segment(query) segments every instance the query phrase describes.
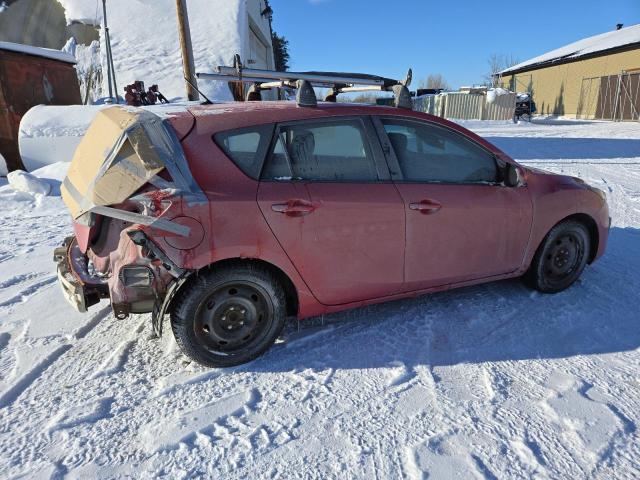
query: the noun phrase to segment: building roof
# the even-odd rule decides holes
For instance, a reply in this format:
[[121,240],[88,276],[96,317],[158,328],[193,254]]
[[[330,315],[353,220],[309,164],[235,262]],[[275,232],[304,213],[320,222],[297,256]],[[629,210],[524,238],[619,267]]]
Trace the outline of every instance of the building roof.
[[596,55],[633,46],[634,44],[640,47],[640,24],[638,24],[583,39],[533,58],[508,68],[498,73],[501,75],[510,74],[525,70],[531,70],[537,68],[549,66],[558,63],[563,63],[579,59],[580,57]]
[[0,41],[0,50],[5,50],[12,51],[54,60],[74,64],[77,62],[74,56],[66,52],[58,50],[33,46],[15,43]]

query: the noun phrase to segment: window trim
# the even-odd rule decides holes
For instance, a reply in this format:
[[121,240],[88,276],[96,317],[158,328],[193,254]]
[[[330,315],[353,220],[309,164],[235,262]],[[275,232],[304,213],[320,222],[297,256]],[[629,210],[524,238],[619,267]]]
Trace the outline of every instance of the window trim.
[[[260,171],[259,181],[263,182],[284,183],[315,183],[348,184],[367,184],[392,183],[391,175],[381,147],[379,137],[369,115],[340,115],[318,118],[287,121],[276,123],[274,132]],[[282,132],[282,129],[291,126],[301,126],[307,124],[318,125],[316,124],[327,123],[344,122],[342,121],[355,121],[359,123],[364,134],[365,148],[368,148],[372,160],[376,171],[377,179],[373,180],[350,180],[346,181],[334,180],[319,180],[299,178],[292,178],[285,180],[280,180],[269,178],[263,178],[264,171],[273,154],[273,152]]]
[[496,171],[499,177],[507,163],[501,160],[491,151],[484,146],[461,133],[449,127],[433,121],[418,119],[411,117],[383,115],[374,115],[372,121],[383,145],[383,150],[389,164],[389,169],[394,183],[403,184],[455,185],[468,186],[494,186],[506,187],[504,181],[497,180],[494,182],[452,182],[432,180],[413,180],[405,179],[399,162],[383,124],[383,120],[396,121],[425,125],[447,131],[454,134],[489,154],[494,161],[496,167]]
[[[254,124],[242,127],[217,131],[211,135],[211,140],[231,162],[235,167],[247,177],[255,181],[259,181],[264,167],[267,156],[269,154],[276,125],[272,122],[260,124]],[[261,128],[269,128],[271,132],[266,132],[266,140],[260,139],[256,153],[259,165],[257,169],[257,176],[254,176],[241,167],[233,157],[228,153],[223,145],[215,137],[221,135],[231,136],[235,133],[239,134],[250,133]]]

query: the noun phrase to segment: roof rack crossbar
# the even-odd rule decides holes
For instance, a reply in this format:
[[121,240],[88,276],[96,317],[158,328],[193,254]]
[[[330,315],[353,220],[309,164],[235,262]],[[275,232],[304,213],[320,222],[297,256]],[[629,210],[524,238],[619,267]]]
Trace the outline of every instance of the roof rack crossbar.
[[197,73],[196,77],[200,79],[233,82],[251,83],[252,98],[258,99],[260,90],[265,90],[273,88],[284,88],[299,89],[301,85],[305,84],[305,106],[311,106],[310,96],[313,91],[306,88],[321,87],[331,89],[331,94],[326,98],[334,102],[338,94],[342,93],[372,91],[384,91],[393,92],[396,99],[396,106],[404,108],[411,108],[408,90],[412,77],[412,70],[410,68],[404,80],[397,80],[373,75],[349,73],[325,72],[284,72],[268,70],[245,68],[241,62],[239,55],[234,55],[234,66],[218,66],[213,73]]
[[[252,69],[242,68],[242,77],[244,81],[249,81],[249,79],[259,78],[272,80],[291,81],[306,80],[313,84],[324,84],[331,85],[336,83],[345,84],[372,85],[377,86],[385,85],[385,80],[381,78],[367,78],[363,75],[362,77],[336,76],[320,73],[294,72],[284,72],[256,69]],[[229,76],[238,76],[237,69],[233,67],[219,66],[216,73]]]

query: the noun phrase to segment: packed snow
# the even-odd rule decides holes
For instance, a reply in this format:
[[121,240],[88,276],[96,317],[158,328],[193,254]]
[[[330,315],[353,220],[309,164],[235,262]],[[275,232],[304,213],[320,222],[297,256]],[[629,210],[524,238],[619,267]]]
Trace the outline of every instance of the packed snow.
[[46,181],[28,172],[20,170],[16,170],[8,173],[7,178],[9,185],[15,190],[35,195],[41,195],[45,196],[49,194],[51,190],[51,185]]
[[533,123],[468,122],[464,124],[526,164],[580,177],[607,193],[613,219],[608,250],[569,291],[547,296],[529,290],[515,279],[394,302],[291,324],[280,341],[263,357],[241,367],[210,370],[186,361],[169,333],[159,340],[152,337],[149,314],[116,321],[106,301],[79,315],[65,302],[56,283],[51,251],[71,232],[68,214],[58,194],[66,163],[50,165],[34,173],[52,186],[51,197],[35,196],[0,185],[0,425],[0,476],[12,478],[427,478],[638,478],[640,470],[640,191],[640,124],[546,120]]
[[577,41],[515,65],[499,72],[502,75],[519,70],[525,67],[569,59],[574,59],[586,55],[604,51],[614,48],[636,43],[640,43],[640,24],[638,24],[600,34]]

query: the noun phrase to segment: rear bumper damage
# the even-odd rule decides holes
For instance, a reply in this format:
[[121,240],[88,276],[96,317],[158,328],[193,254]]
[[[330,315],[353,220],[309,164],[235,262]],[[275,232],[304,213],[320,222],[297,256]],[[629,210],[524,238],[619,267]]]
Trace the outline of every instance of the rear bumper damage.
[[88,270],[88,264],[86,256],[81,252],[74,236],[66,238],[61,246],[54,250],[54,260],[57,264],[57,272],[58,282],[65,298],[78,312],[85,313],[90,306],[98,303],[103,298],[108,298],[109,294],[107,282],[102,278],[91,275]]
[[106,298],[110,299],[115,316],[120,319],[126,318],[130,313],[152,313],[152,327],[159,337],[162,332],[162,320],[176,292],[187,280],[194,271],[179,267],[140,230],[131,229],[122,232],[120,247],[116,252],[112,266],[114,270],[109,278],[93,275],[89,270],[89,258],[82,253],[75,237],[67,237],[62,246],[54,249],[54,260],[57,264],[58,282],[65,298],[77,311],[84,313],[91,306]]

